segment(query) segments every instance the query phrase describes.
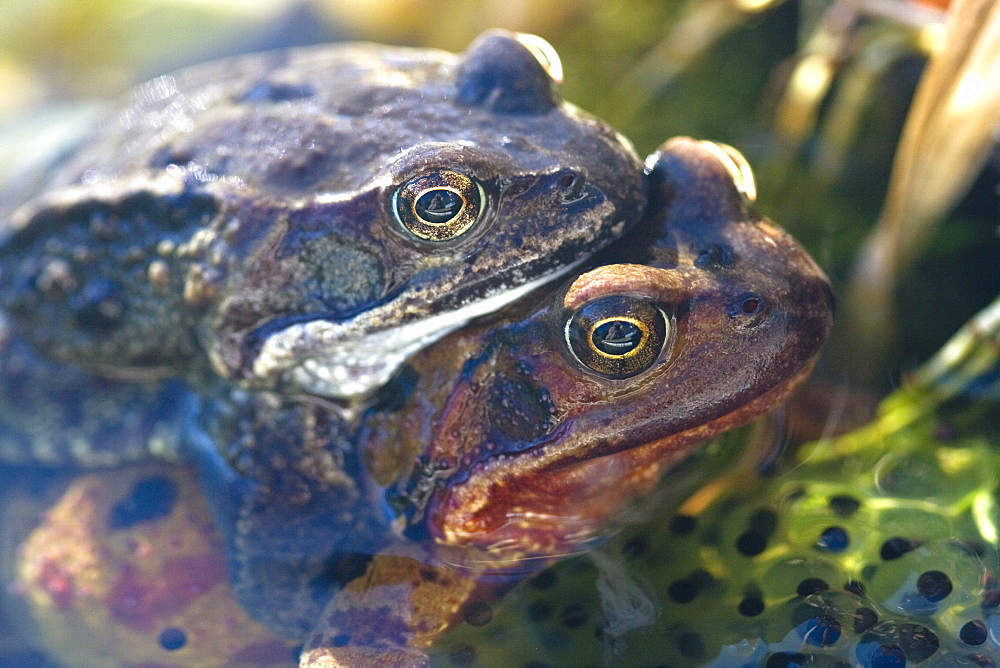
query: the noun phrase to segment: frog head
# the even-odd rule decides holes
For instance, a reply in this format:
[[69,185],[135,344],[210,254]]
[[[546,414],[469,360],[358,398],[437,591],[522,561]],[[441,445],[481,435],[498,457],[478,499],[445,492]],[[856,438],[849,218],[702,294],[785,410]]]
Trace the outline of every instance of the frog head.
[[[679,137],[668,142],[647,163],[651,205],[641,261],[599,266],[503,318],[454,335],[414,358],[403,412],[378,411],[367,421],[367,454],[376,479],[389,486],[388,498],[414,528],[427,532],[440,544],[482,547],[509,560],[574,551],[599,536],[610,517],[655,485],[662,473],[705,440],[773,409],[805,378],[830,328],[833,302],[828,279],[807,254],[786,232],[752,212],[753,180],[745,161],[733,149]],[[401,473],[389,461],[414,461],[418,464]]]

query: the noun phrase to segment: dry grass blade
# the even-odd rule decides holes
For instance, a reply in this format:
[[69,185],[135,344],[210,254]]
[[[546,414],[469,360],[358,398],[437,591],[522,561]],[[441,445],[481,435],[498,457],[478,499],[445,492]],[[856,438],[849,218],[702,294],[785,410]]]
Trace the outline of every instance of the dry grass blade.
[[867,355],[856,356],[860,370],[890,345],[887,325],[892,322],[894,289],[900,277],[918,256],[938,222],[957,203],[981,169],[994,144],[1000,121],[1000,5],[993,0],[956,0],[949,9],[942,48],[933,55],[917,91],[895,159],[885,204],[878,224],[861,251],[852,280],[846,312],[852,347],[863,346]]

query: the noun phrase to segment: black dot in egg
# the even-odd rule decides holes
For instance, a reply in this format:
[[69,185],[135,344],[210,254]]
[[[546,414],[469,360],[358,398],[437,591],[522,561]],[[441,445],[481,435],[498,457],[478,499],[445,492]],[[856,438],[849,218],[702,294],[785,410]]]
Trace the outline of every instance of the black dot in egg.
[[696,596],[698,592],[698,587],[691,579],[684,578],[673,581],[669,586],[667,590],[667,594],[674,602],[683,604],[692,601]]
[[181,628],[171,627],[163,630],[159,636],[159,643],[162,648],[168,651],[175,651],[184,647],[187,643],[187,638],[185,633]]
[[808,620],[803,624],[801,629],[804,642],[819,647],[827,647],[832,645],[840,639],[842,632],[842,627],[839,621],[835,618],[829,615],[819,615]]
[[796,592],[799,596],[807,596],[816,593],[829,590],[830,588],[827,582],[819,578],[806,578],[797,585]]
[[461,645],[450,650],[448,654],[448,658],[451,664],[455,666],[469,666],[474,665],[476,658],[476,653],[475,648],[469,645]]
[[765,607],[764,602],[759,596],[752,595],[748,595],[738,604],[738,612],[742,615],[748,617],[752,617],[760,615],[764,610]]
[[882,644],[873,651],[868,665],[871,668],[905,668],[906,662],[906,656],[903,651],[899,646],[892,644]]
[[1000,606],[1000,590],[991,590],[986,591],[983,595],[983,599],[981,605],[984,611],[991,611]]
[[883,560],[888,561],[896,559],[911,551],[917,547],[917,543],[901,537],[893,537],[884,542],[880,549],[880,556]]
[[343,633],[335,636],[330,640],[331,644],[335,647],[344,647],[350,643],[351,638],[350,634]]
[[866,589],[863,583],[855,580],[849,580],[844,586],[844,590],[859,597],[864,597]]
[[831,526],[823,530],[816,542],[816,547],[821,550],[829,552],[840,552],[847,548],[849,544],[849,536],[846,530],[838,526]]
[[899,633],[900,643],[909,659],[916,663],[923,661],[937,652],[940,646],[940,642],[936,634],[927,627],[917,624],[904,623],[899,626]]
[[853,629],[854,633],[859,634],[875,626],[878,621],[878,616],[872,609],[865,607],[860,607],[855,610],[853,618]]
[[996,663],[989,657],[980,653],[972,653],[974,654],[969,654],[967,658],[971,663],[979,668],[996,668]]
[[855,514],[860,507],[861,503],[856,499],[850,496],[844,495],[839,495],[829,498],[828,505],[832,512],[841,517],[848,518]]
[[578,604],[570,604],[562,610],[559,620],[561,624],[569,628],[578,628],[587,622],[589,615],[585,606]]
[[944,599],[952,592],[953,586],[949,576],[940,571],[933,570],[924,572],[918,577],[917,584],[917,592],[929,602],[938,602]]
[[759,555],[766,549],[768,537],[767,535],[751,530],[743,533],[737,538],[736,544],[736,548],[739,553],[744,556],[750,557]]
[[680,514],[675,516],[671,524],[670,530],[673,533],[680,536],[687,535],[693,532],[697,525],[697,521],[694,516]]
[[959,632],[959,637],[963,643],[973,646],[977,646],[981,645],[987,640],[988,634],[988,630],[986,624],[980,620],[971,620],[962,626]]
[[557,576],[553,569],[548,569],[539,573],[530,579],[527,582],[530,587],[540,590],[548,590],[555,586],[557,582]]
[[677,645],[679,653],[686,658],[694,660],[698,660],[704,657],[705,653],[705,644],[699,633],[693,632],[688,632],[683,634],[678,638]]
[[492,620],[493,614],[492,608],[488,602],[481,600],[472,600],[465,605],[462,611],[463,618],[466,623],[472,626],[484,626]]
[[545,621],[552,616],[553,609],[551,604],[545,601],[537,601],[528,605],[526,609],[526,614],[529,620],[537,623]]

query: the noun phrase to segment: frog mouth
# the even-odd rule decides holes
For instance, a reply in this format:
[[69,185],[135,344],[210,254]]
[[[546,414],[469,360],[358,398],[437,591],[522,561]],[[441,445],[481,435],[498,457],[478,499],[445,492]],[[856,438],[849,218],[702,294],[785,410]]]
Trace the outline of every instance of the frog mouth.
[[443,545],[481,548],[496,554],[498,561],[512,564],[527,559],[564,554],[580,550],[611,532],[610,521],[634,502],[653,490],[667,470],[686,457],[695,447],[717,435],[751,421],[783,402],[809,375],[815,362],[810,361],[788,378],[745,405],[697,426],[585,460],[578,451],[568,460],[558,452],[567,445],[555,439],[514,455],[505,471],[496,465],[499,460],[479,461],[471,471],[451,474],[428,495],[422,518],[422,531]]
[[365,398],[390,380],[403,363],[416,352],[449,333],[462,327],[474,319],[494,312],[578,268],[587,258],[583,257],[542,277],[469,303],[459,308],[385,329],[365,332],[377,318],[369,311],[349,320],[339,322],[320,318],[296,322],[267,334],[254,357],[246,375],[254,379],[282,379],[309,393],[350,401]]

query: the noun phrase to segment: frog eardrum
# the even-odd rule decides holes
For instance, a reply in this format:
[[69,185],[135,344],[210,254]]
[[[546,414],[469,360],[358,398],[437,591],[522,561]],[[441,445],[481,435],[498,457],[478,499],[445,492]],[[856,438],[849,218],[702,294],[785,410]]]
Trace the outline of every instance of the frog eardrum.
[[658,358],[668,341],[669,327],[666,315],[655,303],[641,298],[624,296],[613,296],[597,299],[583,306],[566,323],[566,339],[569,349],[578,361],[594,372],[613,379],[626,379],[647,370]]
[[392,200],[393,212],[396,218],[404,228],[417,237],[434,242],[449,241],[465,234],[481,219],[486,199],[481,185],[472,178],[455,171],[442,170],[433,173],[416,177],[408,181],[397,190]]

